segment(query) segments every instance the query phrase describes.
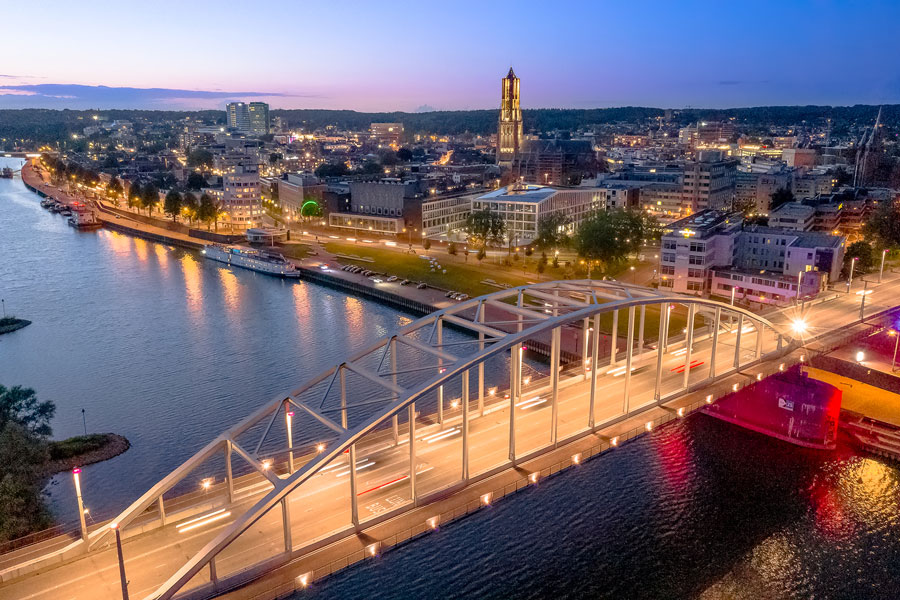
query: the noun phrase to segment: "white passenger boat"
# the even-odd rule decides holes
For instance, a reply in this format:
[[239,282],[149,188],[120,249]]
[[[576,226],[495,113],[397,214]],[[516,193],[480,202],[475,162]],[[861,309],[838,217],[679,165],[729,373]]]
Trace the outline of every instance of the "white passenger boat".
[[206,247],[202,252],[206,258],[231,265],[281,277],[299,277],[300,274],[296,267],[281,254],[266,250],[258,250],[234,246],[214,244]]

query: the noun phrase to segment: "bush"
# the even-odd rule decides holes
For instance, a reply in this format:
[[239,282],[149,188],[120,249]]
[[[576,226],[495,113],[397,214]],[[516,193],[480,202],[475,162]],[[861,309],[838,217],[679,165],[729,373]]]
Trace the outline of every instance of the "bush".
[[100,434],[92,434],[85,436],[77,436],[61,441],[51,442],[49,446],[50,460],[62,460],[97,450],[103,447],[107,442],[107,436]]
[[8,316],[0,318],[0,327],[16,324],[19,320],[13,316]]

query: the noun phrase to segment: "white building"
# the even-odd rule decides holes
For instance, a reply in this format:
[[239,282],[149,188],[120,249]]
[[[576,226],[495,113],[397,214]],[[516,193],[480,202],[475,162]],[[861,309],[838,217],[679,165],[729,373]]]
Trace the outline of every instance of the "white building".
[[222,210],[226,213],[224,224],[237,229],[243,229],[260,226],[262,222],[262,214],[259,173],[258,167],[255,163],[232,166],[223,176]]
[[442,239],[449,238],[451,233],[460,231],[465,227],[466,221],[472,210],[472,201],[476,196],[463,194],[458,196],[438,198],[433,200],[423,201],[421,206],[423,235],[425,237]]
[[508,240],[517,244],[529,244],[537,237],[539,223],[553,214],[562,214],[569,218],[571,230],[594,212],[605,208],[606,200],[605,192],[592,187],[576,188],[557,188],[533,184],[524,184],[518,183],[494,191],[472,200],[472,212],[488,209],[500,215],[506,223]]
[[249,108],[247,104],[242,102],[234,102],[226,104],[226,119],[228,127],[242,131],[250,131],[250,119]]

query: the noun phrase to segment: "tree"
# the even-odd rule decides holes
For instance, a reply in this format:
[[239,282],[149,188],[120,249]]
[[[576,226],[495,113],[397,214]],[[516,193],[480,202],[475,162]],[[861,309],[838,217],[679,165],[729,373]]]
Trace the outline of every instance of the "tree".
[[177,190],[173,189],[166,194],[164,202],[164,212],[172,217],[173,222],[175,222],[177,216],[181,210],[183,200],[181,195]]
[[407,148],[400,148],[397,152],[397,158],[403,162],[407,162],[411,161],[413,157],[413,153]]
[[567,216],[559,212],[555,212],[540,221],[538,225],[537,236],[534,241],[534,245],[538,248],[544,250],[552,250],[568,246],[569,239],[566,228],[571,221]]
[[207,224],[207,230],[210,230],[210,224],[217,220],[218,216],[218,207],[213,200],[208,194],[205,193],[201,195],[198,208],[198,220]]
[[4,465],[0,473],[0,542],[14,539],[49,527],[52,523],[52,519],[41,497],[42,478],[41,472],[48,459],[47,443],[31,434],[18,424],[12,423],[0,430],[0,464]]
[[347,176],[350,172],[345,162],[339,162],[337,163],[323,163],[316,168],[315,173],[320,178]]
[[607,267],[622,261],[630,254],[636,252],[641,248],[648,229],[648,222],[641,213],[619,209],[608,211],[597,212],[580,224],[574,239],[574,246],[580,257],[589,261],[598,261]]
[[207,185],[206,179],[201,173],[195,172],[191,172],[188,176],[185,184],[187,188],[191,190],[198,191],[203,187]]
[[452,255],[456,255],[457,253],[457,247],[455,243],[454,242],[450,242],[447,249],[449,254]]
[[212,153],[204,149],[195,149],[188,154],[187,159],[187,165],[192,168],[201,167],[208,167],[212,166],[214,158]]
[[159,192],[157,187],[151,183],[147,183],[141,190],[141,204],[148,212],[148,216],[152,214],[154,208],[159,200]]
[[477,247],[483,248],[489,246],[498,246],[502,244],[503,238],[506,231],[506,224],[502,217],[498,214],[486,208],[479,211],[472,212],[467,218],[464,230],[468,235],[471,244]]
[[876,209],[871,215],[869,219],[864,225],[863,234],[867,238],[876,240],[880,246],[888,248],[895,248],[900,247],[900,207],[897,203],[888,201],[879,203]]
[[542,261],[539,261],[536,268],[538,274],[542,276],[546,269],[546,262]]
[[49,424],[55,412],[55,405],[50,401],[38,401],[34,389],[15,386],[10,388],[0,385],[0,431],[11,423],[17,424],[30,434],[43,438],[51,435],[52,431]]
[[426,252],[431,248],[431,243],[430,239],[426,238],[423,241],[423,247]]
[[486,256],[486,250],[483,246],[479,248],[477,252],[476,257],[480,264]]
[[770,211],[773,210],[786,203],[794,201],[794,195],[788,188],[780,188],[774,192],[771,196]]
[[853,269],[855,275],[861,275],[872,271],[876,265],[875,252],[871,244],[865,241],[858,241],[849,245],[845,253],[842,274],[844,277],[848,277],[851,263],[856,259],[856,263]]
[[142,190],[139,182],[135,181],[130,184],[127,200],[128,208],[140,207],[142,195]]
[[195,195],[190,192],[185,192],[182,198],[182,206],[184,211],[190,222],[197,218],[198,205],[198,201]]
[[107,186],[106,193],[107,198],[118,208],[120,202],[119,199],[122,194],[123,190],[121,182],[117,177],[113,177]]
[[274,165],[279,161],[283,159],[283,155],[280,153],[271,153],[269,156],[269,161],[270,165]]

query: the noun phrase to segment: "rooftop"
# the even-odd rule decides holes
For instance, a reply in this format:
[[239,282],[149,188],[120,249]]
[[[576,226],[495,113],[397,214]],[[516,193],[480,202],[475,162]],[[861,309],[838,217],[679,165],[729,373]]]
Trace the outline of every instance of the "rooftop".
[[679,232],[686,236],[710,234],[726,226],[739,224],[742,220],[741,214],[734,212],[708,209],[701,211],[672,223],[667,228],[667,233],[672,233]]
[[495,190],[478,198],[480,200],[496,200],[520,202],[529,202],[538,203],[550,197],[557,192],[557,189],[550,187],[534,184],[514,184],[509,186]]

